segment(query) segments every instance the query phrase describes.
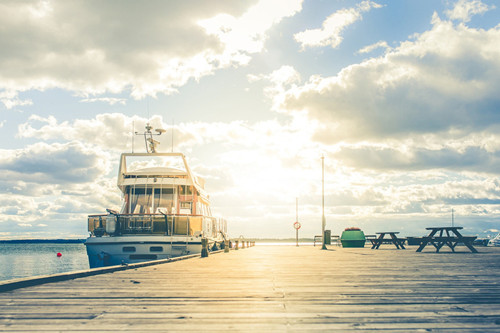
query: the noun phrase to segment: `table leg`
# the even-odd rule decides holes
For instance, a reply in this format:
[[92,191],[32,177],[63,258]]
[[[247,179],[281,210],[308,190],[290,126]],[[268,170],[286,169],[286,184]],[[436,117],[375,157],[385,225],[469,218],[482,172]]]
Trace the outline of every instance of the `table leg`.
[[421,252],[429,242],[437,231],[437,229],[434,229],[428,236],[423,238],[419,247],[416,251],[417,252]]
[[374,246],[373,244],[372,249],[378,249],[382,243],[383,241],[384,235],[386,234],[381,233],[374,243]]
[[405,249],[402,243],[396,236],[396,235],[392,233],[390,234],[392,241],[392,242],[397,248],[398,249]]
[[466,241],[464,239],[460,232],[457,230],[452,230],[456,235],[458,237],[457,244],[461,241],[464,245],[468,247],[470,251],[474,253],[478,253],[478,251],[473,247],[472,242]]

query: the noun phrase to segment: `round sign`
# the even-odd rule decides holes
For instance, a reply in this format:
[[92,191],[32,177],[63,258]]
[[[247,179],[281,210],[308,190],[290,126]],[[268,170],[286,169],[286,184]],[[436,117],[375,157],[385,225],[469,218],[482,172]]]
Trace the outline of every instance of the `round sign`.
[[293,225],[295,229],[300,229],[301,228],[301,224],[299,222],[295,222]]

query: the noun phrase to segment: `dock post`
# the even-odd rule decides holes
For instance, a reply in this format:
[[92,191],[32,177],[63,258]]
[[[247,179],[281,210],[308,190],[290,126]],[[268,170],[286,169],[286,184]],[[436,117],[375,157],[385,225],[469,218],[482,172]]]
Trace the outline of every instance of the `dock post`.
[[202,246],[201,255],[202,258],[207,257],[208,257],[208,239],[206,238],[202,238],[201,241]]
[[241,248],[244,249],[245,247],[245,242],[243,239],[241,242]]
[[224,253],[228,253],[229,251],[229,240],[225,240],[224,243]]
[[239,244],[239,241],[237,240],[235,240],[235,250],[238,250],[239,249],[239,245],[238,247]]

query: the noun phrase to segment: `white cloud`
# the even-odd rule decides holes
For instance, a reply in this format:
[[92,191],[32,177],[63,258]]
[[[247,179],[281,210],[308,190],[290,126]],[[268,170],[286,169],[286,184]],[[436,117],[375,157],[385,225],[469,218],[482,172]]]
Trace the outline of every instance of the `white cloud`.
[[219,1],[215,4],[210,2],[197,0],[188,2],[149,1],[145,3],[125,2],[100,2],[74,1],[70,3],[54,1],[32,2],[3,2],[0,6],[0,49],[0,101],[9,108],[32,103],[17,99],[17,93],[34,89],[43,90],[56,87],[74,92],[89,101],[100,94],[128,92],[135,98],[162,93],[169,94],[192,79],[197,80],[222,68],[247,64],[251,54],[262,50],[267,31],[284,17],[293,15],[301,9],[302,0],[286,1],[281,0],[265,1]]
[[381,8],[382,6],[372,1],[363,1],[354,8],[344,9],[338,11],[329,16],[322,24],[322,28],[318,29],[305,30],[294,35],[295,40],[300,43],[303,49],[308,46],[310,47],[323,46],[330,46],[335,49],[343,40],[342,34],[345,28],[357,21],[362,19],[361,13],[368,11],[372,8]]
[[214,17],[199,21],[198,24],[206,30],[207,34],[215,36],[221,41],[225,48],[224,57],[222,57],[223,62],[229,62],[234,55],[244,52],[251,53],[260,52],[263,48],[263,44],[266,38],[266,32],[275,24],[280,22],[283,18],[295,15],[302,7],[302,0],[276,0],[272,1],[264,0],[260,0],[257,4],[249,8],[247,12],[238,18],[228,14],[220,14]]
[[10,182],[15,180],[20,181],[38,184],[47,184],[54,183],[58,184],[71,183],[82,183],[91,181],[109,172],[110,166],[103,152],[93,147],[89,147],[77,142],[70,142],[65,144],[55,144],[38,143],[28,146],[24,149],[10,150],[0,150],[0,181],[5,182]]
[[383,56],[344,68],[337,76],[324,78],[315,76],[302,86],[288,89],[285,94],[277,94],[274,99],[280,102],[279,109],[284,112],[292,112],[296,110],[306,110],[311,118],[320,121],[325,127],[317,137],[329,142],[398,137],[405,137],[417,134],[446,132],[452,130],[464,134],[486,129],[500,122],[500,98],[496,89],[500,84],[500,27],[484,30],[469,28],[462,24],[455,26],[434,16],[432,29],[416,36],[414,41],[406,41]]
[[23,100],[19,99],[18,94],[16,91],[9,90],[1,91],[0,89],[0,101],[7,109],[11,109],[18,106],[28,106],[33,104],[33,102],[29,99]]
[[448,17],[453,20],[459,20],[463,22],[469,22],[472,16],[479,14],[482,14],[490,10],[495,8],[495,5],[489,6],[485,4],[480,0],[460,0],[454,5],[453,9],[449,10],[445,12]]
[[439,149],[434,149],[411,147],[405,147],[404,151],[388,147],[384,148],[369,146],[359,146],[349,147],[347,146],[335,153],[335,158],[340,159],[346,165],[361,169],[384,170],[422,170],[435,169],[491,173],[498,174],[499,171],[497,166],[500,161],[500,152],[496,153],[491,153],[477,146],[461,147],[463,151],[456,150],[450,147],[443,147]]
[[363,48],[358,51],[359,54],[369,53],[378,48],[384,48],[385,50],[389,50],[390,48],[386,41],[379,41],[379,42],[367,46]]
[[100,102],[105,103],[111,105],[119,104],[124,105],[126,105],[126,99],[122,98],[117,98],[103,97],[101,98],[87,98],[80,100],[80,102],[85,103],[91,103]]

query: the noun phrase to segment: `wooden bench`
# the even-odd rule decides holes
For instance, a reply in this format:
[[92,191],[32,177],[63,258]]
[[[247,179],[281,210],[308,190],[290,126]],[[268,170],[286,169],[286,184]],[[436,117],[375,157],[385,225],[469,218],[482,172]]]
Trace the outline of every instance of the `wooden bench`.
[[[332,235],[331,238],[331,244],[340,245],[340,236],[336,235]],[[316,242],[322,243],[322,236],[320,235],[316,235],[315,237],[314,235],[313,246],[317,245],[316,244]]]
[[[475,253],[479,252],[474,248],[473,243],[477,236],[462,236],[458,230],[463,229],[462,227],[430,227],[426,230],[431,230],[430,235],[423,237],[419,247],[416,252],[420,252],[424,249],[426,245],[430,243],[435,247],[437,253],[445,245],[451,248],[452,252],[455,252],[455,248],[458,244],[462,244],[468,247],[471,252]],[[436,237],[435,235],[439,233]]]
[[[405,238],[399,238],[395,235],[399,233],[400,232],[377,232],[378,235],[379,233],[379,237],[374,239],[371,238],[369,239],[372,244],[371,250],[372,249],[378,249],[382,243],[391,243],[395,245],[397,249],[405,249],[404,244],[406,240]],[[384,238],[386,234],[390,235],[391,239],[384,239]]]

